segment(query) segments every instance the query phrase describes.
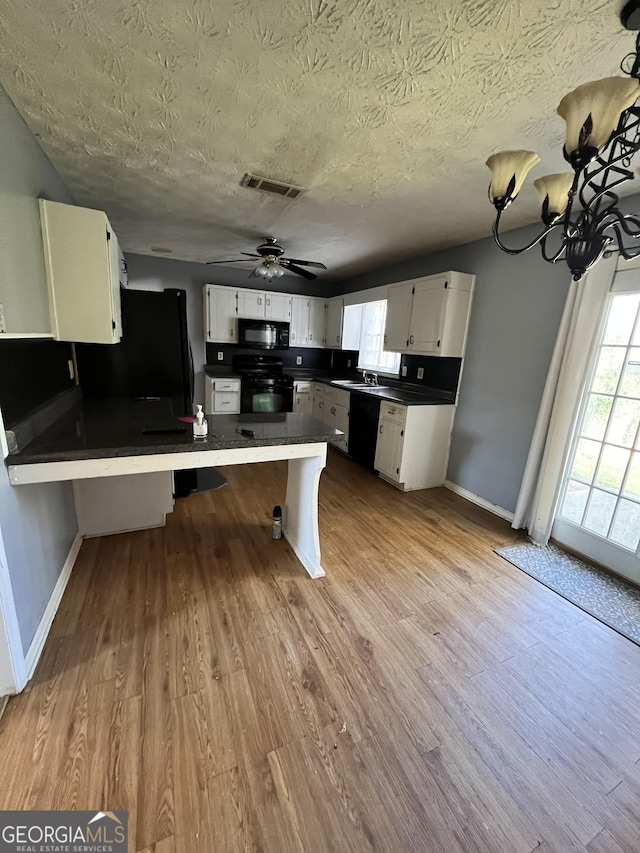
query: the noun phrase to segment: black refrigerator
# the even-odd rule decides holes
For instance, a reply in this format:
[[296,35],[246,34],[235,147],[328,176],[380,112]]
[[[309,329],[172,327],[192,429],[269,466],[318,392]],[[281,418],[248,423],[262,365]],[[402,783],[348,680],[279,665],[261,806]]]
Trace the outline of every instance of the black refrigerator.
[[112,345],[76,344],[76,352],[79,381],[85,397],[171,397],[174,416],[193,415],[194,371],[187,325],[186,291],[179,289],[166,289],[162,291],[146,291],[121,289],[122,326],[123,332],[120,343]]

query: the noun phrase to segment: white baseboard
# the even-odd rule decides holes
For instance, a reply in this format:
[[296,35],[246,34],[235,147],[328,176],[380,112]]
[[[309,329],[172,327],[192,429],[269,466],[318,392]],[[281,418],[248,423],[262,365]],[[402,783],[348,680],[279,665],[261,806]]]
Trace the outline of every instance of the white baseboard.
[[494,504],[454,483],[446,479],[443,485],[450,490],[464,498],[474,503],[492,513],[508,521],[512,522],[514,517],[514,513]]
[[35,634],[25,657],[25,673],[27,682],[31,679],[41,655],[43,648],[66,587],[83,540],[82,536],[79,531],[75,537]]

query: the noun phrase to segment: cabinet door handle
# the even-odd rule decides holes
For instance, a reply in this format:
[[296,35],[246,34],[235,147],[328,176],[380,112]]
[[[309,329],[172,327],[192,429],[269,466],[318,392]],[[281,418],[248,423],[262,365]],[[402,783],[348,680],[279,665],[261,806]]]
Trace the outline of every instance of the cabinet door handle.
[[319,404],[319,408],[323,408],[324,406],[324,402],[320,402]]
[[383,432],[383,425],[380,425],[379,429],[379,433],[382,434]]
[[257,299],[257,303],[258,305],[262,305],[262,301],[261,297],[258,297]]
[[335,407],[332,407],[331,410],[332,415],[336,416],[336,411]]
[[230,327],[230,335],[233,336],[233,327]]
[[271,305],[271,301],[270,298],[267,298],[266,301],[266,305],[269,306]]
[[415,343],[414,342],[414,335],[410,335],[409,342],[411,344]]
[[313,335],[311,334],[310,333],[309,338],[310,341],[313,340]]

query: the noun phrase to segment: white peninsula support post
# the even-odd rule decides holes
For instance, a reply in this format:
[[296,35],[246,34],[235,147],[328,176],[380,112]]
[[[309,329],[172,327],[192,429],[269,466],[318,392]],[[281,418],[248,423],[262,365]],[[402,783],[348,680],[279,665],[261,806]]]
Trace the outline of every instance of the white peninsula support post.
[[313,447],[318,449],[314,454],[299,458],[290,458],[288,462],[288,472],[287,487],[283,519],[283,532],[292,549],[311,578],[325,577],[325,572],[321,565],[318,517],[318,500],[320,476],[326,464],[327,452],[327,443],[319,443]]

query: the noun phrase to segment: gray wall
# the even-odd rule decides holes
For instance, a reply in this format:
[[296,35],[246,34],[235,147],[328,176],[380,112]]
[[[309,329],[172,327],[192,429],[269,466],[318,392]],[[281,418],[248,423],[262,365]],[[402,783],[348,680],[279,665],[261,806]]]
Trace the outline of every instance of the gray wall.
[[195,402],[204,402],[204,388],[205,340],[203,305],[203,286],[207,283],[325,297],[328,286],[317,281],[309,281],[297,276],[285,276],[267,282],[261,279],[249,278],[250,270],[203,264],[142,255],[126,254],[129,273],[129,285],[132,289],[161,290],[167,288],[181,288],[187,292],[188,325],[194,361],[195,379]]
[[73,200],[29,129],[2,88],[0,86],[0,301],[3,305],[7,333],[51,333],[44,261],[40,233],[38,197],[72,203]]
[[[476,274],[477,280],[447,476],[449,480],[494,504],[510,511],[514,510],[570,279],[566,265],[552,265],[542,261],[538,248],[514,258],[501,252],[490,238],[417,258],[342,282],[339,290],[344,293],[450,270]],[[506,239],[509,245],[521,245],[539,231],[536,227],[511,232]]]
[[[21,317],[31,330],[50,331],[44,279],[43,255],[36,197],[42,191],[53,200],[68,202],[72,200],[15,108],[0,88],[0,274],[2,298],[12,317]],[[0,473],[0,519],[24,652],[28,650],[77,531],[71,484],[48,484],[13,488],[9,484],[6,468],[3,464]]]

